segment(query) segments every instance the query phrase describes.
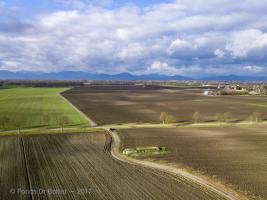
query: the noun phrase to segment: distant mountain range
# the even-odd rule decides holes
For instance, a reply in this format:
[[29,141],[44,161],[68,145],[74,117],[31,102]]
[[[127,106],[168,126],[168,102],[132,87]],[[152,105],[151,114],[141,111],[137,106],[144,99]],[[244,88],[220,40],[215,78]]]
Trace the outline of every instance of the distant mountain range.
[[64,71],[60,72],[42,73],[26,71],[15,72],[7,71],[1,71],[0,69],[0,79],[3,80],[13,79],[18,80],[165,80],[190,80],[193,78],[189,78],[181,76],[169,76],[157,74],[141,75],[133,75],[129,73],[122,73],[113,75],[105,74],[99,74],[77,71]]
[[163,81],[178,80],[206,80],[237,81],[267,81],[267,76],[257,77],[259,76],[239,76],[235,75],[223,76],[219,76],[200,78],[194,78],[176,75],[177,76],[172,76],[157,74],[137,75],[133,75],[129,73],[122,73],[113,75],[105,74],[100,74],[92,73],[77,71],[67,71],[57,72],[45,73],[39,72],[23,71],[15,72],[0,70],[0,80],[125,80],[134,81],[141,80],[139,81],[146,80],[159,80]]

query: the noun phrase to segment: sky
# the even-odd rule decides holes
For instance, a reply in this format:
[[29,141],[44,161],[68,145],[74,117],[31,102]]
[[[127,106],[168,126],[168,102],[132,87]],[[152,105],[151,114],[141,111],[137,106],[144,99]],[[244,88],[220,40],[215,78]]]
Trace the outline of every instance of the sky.
[[94,73],[101,73],[114,74],[128,72],[134,74],[150,74],[179,75],[194,77],[202,77],[234,74],[244,76],[263,76],[267,74],[267,0],[148,0],[26,0],[0,0],[0,70],[53,72],[62,71],[82,71]]

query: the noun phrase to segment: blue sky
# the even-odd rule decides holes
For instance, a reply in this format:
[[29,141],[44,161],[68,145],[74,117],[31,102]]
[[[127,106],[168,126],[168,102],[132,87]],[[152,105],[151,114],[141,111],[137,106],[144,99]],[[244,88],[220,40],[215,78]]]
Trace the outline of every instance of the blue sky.
[[135,1],[117,0],[17,0],[0,0],[0,70],[19,71],[23,70],[36,71],[55,71],[74,70],[113,74],[123,72],[138,74],[158,73],[172,75],[182,75],[196,77],[201,77],[213,75],[226,75],[230,74],[259,76],[267,74],[267,0],[173,0],[167,1],[159,0],[149,1],[139,0]]
[[126,5],[135,5],[143,8],[149,6],[165,3],[174,2],[171,0],[118,0],[114,1],[106,0],[102,1],[94,0],[89,0],[81,1],[73,0],[75,1],[69,0],[38,0],[38,2],[35,0],[0,0],[1,3],[1,1],[5,3],[7,7],[14,7],[19,8],[20,12],[16,14],[20,14],[21,15],[17,17],[21,17],[22,12],[24,17],[27,17],[25,16],[31,17],[32,15],[44,12],[44,13],[53,12],[61,10],[68,10],[77,9],[77,8],[73,2],[84,2],[88,5],[90,4],[95,6],[99,6],[111,9],[115,9]]

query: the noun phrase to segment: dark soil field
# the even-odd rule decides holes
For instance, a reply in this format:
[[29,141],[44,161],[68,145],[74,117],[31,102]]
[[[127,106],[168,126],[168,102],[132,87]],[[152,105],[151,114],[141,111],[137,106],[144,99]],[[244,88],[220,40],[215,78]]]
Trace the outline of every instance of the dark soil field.
[[31,199],[26,195],[21,195],[14,191],[18,188],[24,190],[30,188],[27,179],[27,175],[24,157],[23,151],[22,153],[21,148],[21,139],[18,137],[1,137],[0,140],[0,200],[11,199],[26,200]]
[[262,115],[262,119],[267,119],[267,97],[253,96],[204,96],[203,93],[205,89],[191,89],[177,88],[149,87],[145,88],[129,86],[90,86],[86,87],[77,87],[68,91],[64,92],[64,96],[77,107],[91,118],[98,124],[106,124],[138,122],[143,122],[159,123],[160,112],[166,112],[175,116],[178,121],[183,121],[192,122],[192,117],[193,113],[198,112],[200,113],[200,121],[211,121],[216,120],[216,114],[219,113],[231,112],[233,116],[232,121],[244,120],[248,120],[250,116],[253,112],[260,112]]
[[121,130],[120,135],[123,145],[121,151],[125,148],[132,148],[150,146],[165,146],[170,152],[169,154],[144,157],[139,158],[153,160],[160,162],[176,164],[181,167],[196,171],[228,184],[235,189],[245,191],[267,200],[267,126],[257,127],[250,127],[241,128],[228,127],[214,128],[203,128],[193,129],[189,128],[163,129],[137,129]]
[[[67,135],[53,135],[14,137],[0,137],[0,153],[1,157],[0,170],[0,199],[76,199],[106,199],[110,200],[141,199],[179,199],[183,200],[218,199],[222,199],[221,197],[181,178],[175,177],[158,171],[122,163],[113,159],[108,151],[109,147],[109,138],[103,133]],[[30,189],[33,197],[28,194]]]

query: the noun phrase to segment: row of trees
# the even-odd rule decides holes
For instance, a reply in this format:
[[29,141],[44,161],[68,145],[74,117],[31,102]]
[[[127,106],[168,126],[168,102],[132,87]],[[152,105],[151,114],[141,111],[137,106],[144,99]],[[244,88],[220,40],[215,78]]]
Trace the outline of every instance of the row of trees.
[[[229,123],[234,120],[233,115],[231,112],[226,112],[224,113],[217,113],[215,117],[218,122],[223,123],[221,122]],[[165,113],[167,112],[162,112],[160,115],[160,122],[164,124],[166,124],[175,123],[177,120],[175,116]],[[258,122],[262,121],[262,114],[259,112],[253,112],[249,117],[249,121],[254,122]],[[192,116],[193,123],[198,123],[201,117],[201,115],[199,112],[195,112]]]
[[[220,114],[216,114],[216,118],[218,122],[222,123],[223,122],[229,123],[229,122],[233,121],[233,116],[231,112],[225,112],[227,113]],[[249,117],[249,121],[252,122],[259,122],[263,120],[262,118],[262,114],[259,112],[253,112]]]
[[[6,129],[12,126],[13,127],[17,127],[15,128],[19,131],[17,132],[20,133],[20,130],[26,125],[26,121],[22,119],[12,120],[8,117],[7,116],[3,116],[1,117],[0,118],[0,129],[3,130],[8,130]],[[57,125],[61,127],[62,132],[63,132],[63,128],[68,124],[69,124],[70,119],[66,116],[60,116],[57,121]],[[48,127],[51,120],[51,119],[50,115],[43,115],[42,118],[43,124]]]
[[25,123],[25,120],[21,119],[20,120],[10,121],[12,120],[8,117],[4,116],[2,117],[0,117],[0,122],[1,130],[6,130],[10,125],[11,127],[11,125],[16,127],[18,131],[19,134],[20,132],[20,130],[24,127]]

